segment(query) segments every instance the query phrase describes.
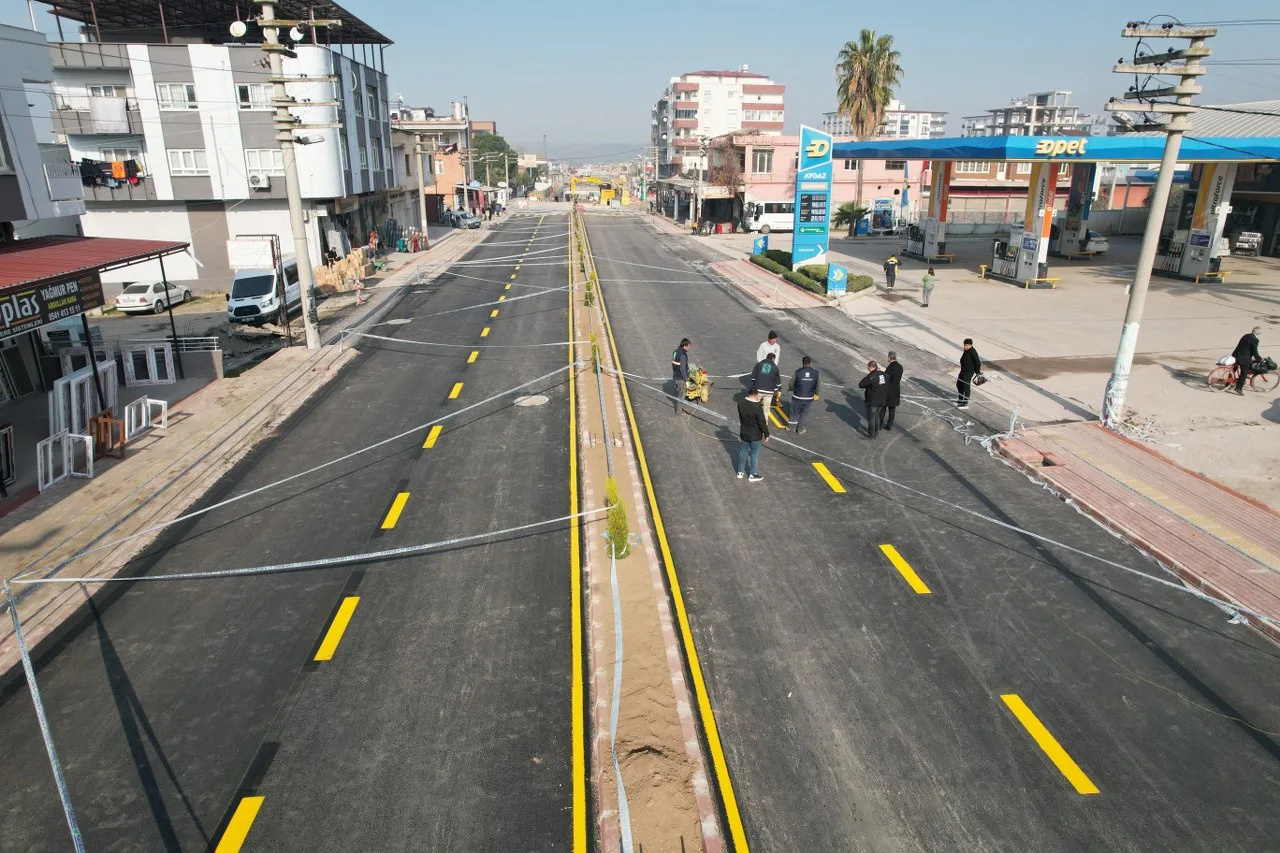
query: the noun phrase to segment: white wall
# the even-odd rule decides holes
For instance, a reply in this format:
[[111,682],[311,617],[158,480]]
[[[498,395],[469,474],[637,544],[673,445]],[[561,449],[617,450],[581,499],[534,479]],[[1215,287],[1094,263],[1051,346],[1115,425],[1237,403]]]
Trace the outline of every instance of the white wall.
[[169,171],[158,103],[148,48],[146,44],[128,44],[127,48],[135,90],[141,95],[138,99],[140,117],[143,123],[148,177],[152,181],[158,198],[164,200],[174,200],[171,177]]
[[[238,204],[232,208],[229,204],[226,216],[229,237],[253,234],[276,234],[280,239],[282,255],[293,255],[295,251],[286,200],[266,200],[259,202],[250,201]],[[318,221],[323,224],[323,218],[316,216],[310,204],[304,202],[304,212],[308,213],[305,228],[313,267],[321,264],[321,258]]]
[[225,46],[194,44],[188,47],[202,130],[203,146],[206,150],[212,188],[215,196],[224,199],[246,199],[249,195],[245,159],[235,87],[230,64],[229,48]]
[[[190,243],[192,239],[191,227],[184,203],[174,205],[152,206],[131,205],[127,210],[89,210],[80,218],[85,236],[164,240]],[[149,261],[102,273],[102,281],[118,283],[129,281],[160,280],[159,261]],[[165,272],[171,281],[199,279],[199,270],[189,249],[186,253],[165,257]]]
[[[338,135],[349,132],[350,122],[342,115],[341,108],[329,107],[298,107],[291,111],[305,123],[319,123],[343,121],[348,127],[341,128],[327,128],[299,131],[311,136],[324,136],[323,142],[306,145],[294,145],[302,197],[307,198],[333,198],[346,196]],[[332,75],[336,56],[331,50],[317,46],[298,45],[295,49],[299,57],[295,60],[285,57],[284,73],[290,76],[311,75],[319,77]],[[317,102],[335,99],[333,81],[325,80],[312,83],[286,83],[286,92],[300,103],[306,100]],[[349,156],[358,157],[358,150],[349,144]],[[346,95],[340,95],[340,100],[345,100]],[[345,87],[349,90],[350,82]]]

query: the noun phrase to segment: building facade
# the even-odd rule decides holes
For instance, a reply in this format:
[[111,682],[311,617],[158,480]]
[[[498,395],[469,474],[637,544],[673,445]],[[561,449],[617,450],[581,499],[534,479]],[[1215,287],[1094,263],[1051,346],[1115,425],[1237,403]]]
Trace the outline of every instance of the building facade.
[[[50,44],[54,75],[53,130],[69,147],[85,181],[84,233],[91,236],[132,237],[146,235],[192,243],[191,255],[167,262],[167,277],[208,290],[225,289],[231,277],[225,241],[240,235],[278,234],[284,254],[292,254],[293,237],[286,198],[283,157],[274,123],[274,94],[259,46],[209,43],[156,44],[103,42]],[[353,245],[363,244],[373,228],[385,229],[389,215],[387,191],[394,181],[386,77],[382,72],[331,47],[298,43],[295,58],[284,58],[284,75],[315,80],[286,82],[292,113],[305,123],[329,123],[341,126],[297,132],[295,150],[312,265],[319,265],[340,232]],[[159,271],[136,267],[105,274],[109,281],[159,278]]]
[[491,121],[471,121],[465,101],[454,101],[447,115],[437,115],[434,109],[426,107],[403,107],[393,112],[391,122],[394,129],[421,139],[425,151],[424,192],[426,199],[428,223],[440,224],[445,210],[482,209],[497,195],[495,189],[476,182],[471,155],[472,140],[477,136],[496,132],[496,123]]
[[1078,107],[1070,104],[1071,91],[1055,90],[1044,92],[1034,92],[1022,97],[1013,98],[1008,106],[993,108],[980,115],[962,117],[961,124],[961,136],[1054,135],[1087,135],[1092,131],[1094,117],[1080,114]]
[[780,136],[784,128],[785,108],[785,86],[764,75],[751,73],[743,66],[739,71],[696,71],[671,78],[667,88],[651,110],[651,144],[654,149],[660,178],[692,173],[704,173],[707,169],[707,140],[736,131],[754,131],[764,135]]
[[[947,130],[947,112],[911,110],[894,98],[886,109],[883,121],[877,131],[877,138],[897,138],[912,139],[945,138]],[[823,113],[822,129],[834,136],[853,137],[853,132],[849,116],[838,112]]]

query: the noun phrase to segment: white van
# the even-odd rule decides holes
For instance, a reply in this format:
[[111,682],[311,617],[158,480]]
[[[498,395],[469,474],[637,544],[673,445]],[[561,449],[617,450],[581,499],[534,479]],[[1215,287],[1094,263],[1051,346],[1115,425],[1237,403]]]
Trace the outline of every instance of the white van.
[[746,221],[748,231],[766,234],[773,232],[789,232],[793,230],[794,224],[794,203],[787,201],[777,202],[753,202],[748,205]]
[[[234,274],[227,302],[227,314],[229,322],[257,324],[276,321],[280,307],[279,300],[278,271],[269,269],[255,270],[241,270]],[[295,256],[287,256],[282,263],[284,274],[284,298],[287,310],[292,313],[300,304],[301,298],[297,263]]]

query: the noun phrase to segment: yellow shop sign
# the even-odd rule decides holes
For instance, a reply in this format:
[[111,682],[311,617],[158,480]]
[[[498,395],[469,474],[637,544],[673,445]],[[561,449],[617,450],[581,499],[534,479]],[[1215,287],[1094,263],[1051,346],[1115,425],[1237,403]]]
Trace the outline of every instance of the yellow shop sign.
[[1052,140],[1042,140],[1036,143],[1035,154],[1039,156],[1056,157],[1064,154],[1071,155],[1084,155],[1086,151],[1086,145],[1088,141],[1085,137],[1068,140],[1064,139]]

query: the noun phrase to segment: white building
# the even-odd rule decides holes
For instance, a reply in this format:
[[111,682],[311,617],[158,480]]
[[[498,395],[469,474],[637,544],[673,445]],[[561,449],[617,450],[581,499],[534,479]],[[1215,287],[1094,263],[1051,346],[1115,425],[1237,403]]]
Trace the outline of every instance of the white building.
[[764,75],[751,73],[744,66],[738,71],[695,71],[671,78],[668,86],[651,111],[651,144],[656,151],[660,177],[671,177],[691,171],[706,171],[705,140],[735,131],[754,131],[764,135],[780,136],[784,127],[784,86]]
[[[892,138],[915,139],[942,138],[946,136],[947,112],[911,110],[894,98],[886,109],[883,120],[876,134],[877,138]],[[848,115],[837,112],[828,112],[823,114],[823,129],[834,136],[854,136]]]
[[1070,104],[1071,91],[1056,90],[1045,92],[1034,92],[1022,97],[1012,99],[1009,106],[990,109],[983,115],[962,117],[961,136],[1050,135],[1084,135],[1092,131],[1093,117],[1080,114],[1078,107]]
[[[84,233],[90,236],[151,237],[192,243],[191,254],[166,261],[169,280],[192,282],[205,289],[224,289],[230,280],[225,241],[240,235],[278,234],[284,254],[293,254],[293,236],[287,206],[282,153],[274,124],[274,91],[259,43],[230,43],[222,21],[179,28],[172,14],[161,38],[161,22],[140,14],[135,27],[114,30],[104,19],[81,21],[88,41],[50,44],[54,71],[53,133],[67,144],[85,179]],[[293,45],[297,58],[284,58],[284,75],[295,79],[286,83],[287,95],[297,103],[291,110],[301,123],[340,125],[295,132],[295,146],[311,263],[318,266],[330,245],[341,254],[344,242],[363,244],[374,227],[382,233],[389,214],[387,191],[394,183],[386,76],[349,43],[375,44],[373,57],[390,41],[346,14],[343,27],[328,37],[349,42],[330,47],[308,41]],[[106,282],[158,277],[158,270],[137,266],[103,274]],[[259,38],[257,25],[250,25],[248,38]]]

